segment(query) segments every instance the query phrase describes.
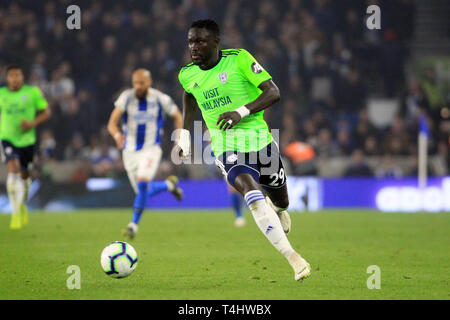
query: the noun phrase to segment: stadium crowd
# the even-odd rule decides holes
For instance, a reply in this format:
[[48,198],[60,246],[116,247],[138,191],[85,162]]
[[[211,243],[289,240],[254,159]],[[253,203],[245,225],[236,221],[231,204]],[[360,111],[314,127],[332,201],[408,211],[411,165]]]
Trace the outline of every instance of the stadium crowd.
[[[246,48],[267,69],[281,90],[283,100],[264,114],[271,128],[281,128],[280,145],[284,152],[294,143],[300,143],[311,151],[309,157],[314,160],[345,156],[351,159],[345,174],[351,176],[398,176],[412,174],[395,165],[393,159],[398,156],[416,157],[417,151],[418,116],[427,113],[431,136],[430,155],[440,155],[448,174],[450,122],[444,111],[449,105],[449,98],[439,92],[433,70],[407,78],[404,69],[410,55],[409,46],[413,36],[415,7],[412,0],[383,1],[383,29],[370,31],[365,25],[366,7],[379,1],[283,0],[279,1],[221,0],[86,1],[77,1],[81,9],[81,30],[68,30],[66,26],[68,0],[48,1],[3,0],[0,4],[0,69],[13,62],[22,64],[27,69],[27,82],[40,87],[49,101],[54,116],[39,132],[40,157],[45,161],[78,160],[82,163],[74,178],[81,180],[88,176],[102,176],[123,171],[120,156],[105,128],[114,100],[122,89],[130,86],[131,74],[139,66],[151,70],[155,87],[171,95],[181,108],[181,89],[177,77],[180,68],[189,62],[186,46],[187,29],[194,19],[214,18],[222,28],[221,48]],[[370,97],[399,98],[402,106],[388,127],[380,128],[371,123],[367,109],[367,102]],[[382,157],[382,165],[375,170],[365,164],[365,157]],[[164,158],[169,159],[172,143],[168,133],[163,140]],[[295,165],[298,161],[287,151],[284,155]],[[170,132],[171,124],[168,120],[166,132]],[[314,165],[308,173],[315,174]],[[0,81],[4,86],[4,71]],[[171,166],[169,161],[162,165]]]

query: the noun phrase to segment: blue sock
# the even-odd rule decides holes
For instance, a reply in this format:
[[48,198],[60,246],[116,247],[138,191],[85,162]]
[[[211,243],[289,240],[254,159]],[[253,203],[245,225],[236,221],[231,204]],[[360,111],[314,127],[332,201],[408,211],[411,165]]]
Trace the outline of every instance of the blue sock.
[[157,194],[168,190],[168,186],[166,182],[164,181],[154,181],[149,184],[150,188],[147,194],[147,197],[151,197]]
[[230,196],[232,206],[235,212],[236,218],[241,217],[242,217],[242,210],[241,212],[242,202],[241,195],[238,193],[231,193]]
[[138,192],[135,198],[134,205],[132,221],[136,224],[138,224],[145,206],[147,197],[147,193],[148,183],[145,181],[141,181],[139,182],[138,183]]

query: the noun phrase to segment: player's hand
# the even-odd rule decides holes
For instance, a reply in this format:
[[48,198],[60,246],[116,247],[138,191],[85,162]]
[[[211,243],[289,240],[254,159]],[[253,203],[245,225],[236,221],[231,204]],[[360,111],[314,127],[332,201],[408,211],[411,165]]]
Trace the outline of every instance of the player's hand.
[[173,151],[178,155],[180,159],[184,161],[189,159],[191,154],[191,147],[190,134],[189,130],[184,129],[180,129],[180,132],[178,140],[176,143]]
[[22,120],[20,126],[22,130],[23,131],[27,131],[35,127],[34,122],[25,120]]
[[220,124],[219,129],[224,131],[232,128],[241,120],[241,116],[238,112],[234,111],[230,112],[226,112],[220,115],[216,124],[216,126]]
[[124,147],[125,140],[125,136],[121,133],[119,133],[119,135],[118,133],[114,139],[116,143],[117,148],[120,150],[122,150]]

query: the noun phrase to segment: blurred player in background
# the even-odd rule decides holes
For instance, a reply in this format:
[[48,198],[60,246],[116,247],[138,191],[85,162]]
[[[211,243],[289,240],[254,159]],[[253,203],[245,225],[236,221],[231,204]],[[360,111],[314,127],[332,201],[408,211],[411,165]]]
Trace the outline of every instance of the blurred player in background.
[[183,97],[183,125],[175,151],[184,159],[190,157],[190,130],[196,110],[200,107],[203,118],[210,132],[213,152],[216,158],[216,163],[228,181],[245,199],[258,227],[275,248],[287,259],[294,271],[294,280],[300,280],[310,276],[310,265],[292,247],[286,235],[290,230],[291,224],[289,215],[286,211],[289,203],[284,168],[279,154],[278,145],[274,142],[267,125],[263,118],[263,110],[271,106],[280,99],[279,90],[268,73],[258,63],[250,53],[243,49],[233,49],[219,50],[220,34],[218,24],[210,19],[193,22],[188,33],[188,45],[192,62],[180,70],[179,80],[185,91]]
[[10,65],[6,71],[6,78],[7,86],[0,88],[0,114],[1,118],[0,127],[1,152],[3,161],[6,162],[8,172],[7,181],[7,190],[12,209],[10,228],[16,230],[24,226],[28,223],[28,216],[26,202],[28,195],[28,191],[31,185],[30,168],[33,162],[36,139],[36,127],[50,118],[51,114],[48,104],[38,87],[28,85],[24,84],[24,76],[23,69],[17,65]]
[[[182,189],[178,187],[178,177],[170,176],[164,181],[152,181],[158,168],[162,155],[160,144],[165,115],[169,115],[174,121],[174,127],[177,129],[182,127],[182,116],[172,99],[167,95],[151,87],[152,83],[151,72],[145,69],[137,69],[132,76],[132,88],[123,91],[115,102],[115,107],[109,119],[108,130],[113,137],[119,150],[123,150],[123,162],[131,184],[136,194],[132,219],[122,234],[130,239],[134,238],[138,230],[138,224],[148,198],[164,191],[169,191],[180,201],[183,196]],[[122,132],[117,126],[122,119]]]

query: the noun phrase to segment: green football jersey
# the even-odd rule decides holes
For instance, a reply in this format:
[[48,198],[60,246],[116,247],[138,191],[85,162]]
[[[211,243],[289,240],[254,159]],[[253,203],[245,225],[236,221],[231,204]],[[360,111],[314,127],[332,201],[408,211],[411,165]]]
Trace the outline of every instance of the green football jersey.
[[194,96],[201,110],[203,118],[210,132],[212,150],[217,157],[225,151],[251,152],[258,151],[268,145],[273,140],[267,125],[263,117],[263,111],[245,117],[231,129],[222,132],[216,124],[219,116],[223,113],[232,111],[253,101],[263,92],[257,87],[263,82],[272,78],[268,72],[262,68],[251,54],[243,49],[221,49],[218,63],[210,69],[204,70],[192,63],[182,68],[179,74],[179,80],[185,91]]
[[0,140],[7,140],[16,147],[26,147],[35,144],[36,140],[35,128],[23,132],[20,126],[22,120],[34,121],[36,115],[36,111],[44,110],[48,104],[38,87],[27,85],[23,85],[21,89],[17,91],[11,91],[6,87],[0,88]]

